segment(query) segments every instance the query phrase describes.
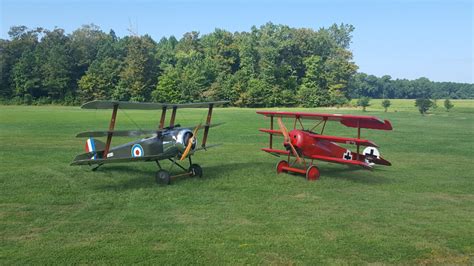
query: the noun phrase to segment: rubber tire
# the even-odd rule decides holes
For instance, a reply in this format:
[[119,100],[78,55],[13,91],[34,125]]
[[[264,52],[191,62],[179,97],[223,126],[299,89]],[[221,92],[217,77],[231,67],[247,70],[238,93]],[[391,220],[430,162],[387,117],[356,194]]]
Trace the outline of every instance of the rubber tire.
[[201,167],[199,166],[201,165],[196,164],[192,164],[189,168],[189,170],[187,170],[191,173],[191,177],[195,177],[196,176],[200,178],[202,177],[203,172]]
[[314,181],[318,180],[320,176],[320,172],[318,168],[315,166],[313,165],[309,167],[308,168],[306,172],[306,179],[309,181]]
[[289,165],[287,161],[285,160],[283,160],[279,162],[278,163],[276,167],[277,172],[278,174],[280,173],[287,172],[282,169],[283,166],[288,167]]
[[155,176],[155,180],[157,184],[162,185],[169,185],[171,182],[171,176],[169,172],[161,169],[162,170],[157,171],[156,175]]

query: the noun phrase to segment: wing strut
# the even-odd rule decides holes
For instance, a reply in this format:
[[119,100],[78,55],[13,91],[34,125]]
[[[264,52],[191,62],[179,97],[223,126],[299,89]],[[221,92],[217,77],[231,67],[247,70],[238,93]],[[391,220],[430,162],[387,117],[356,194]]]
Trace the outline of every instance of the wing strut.
[[159,129],[163,129],[164,127],[165,120],[166,116],[166,112],[167,108],[168,107],[164,106],[162,108],[161,118],[160,119]]
[[328,118],[324,118],[324,123],[322,127],[321,133],[320,134],[322,135],[324,131],[326,125],[327,119]]
[[174,125],[176,114],[177,106],[173,106],[172,113],[170,121],[170,123],[169,127],[172,128],[174,127]]
[[[270,134],[269,141],[269,145],[270,149],[273,149],[272,145],[273,143],[273,134]],[[270,125],[270,129],[273,130],[274,128],[274,116],[271,116]]]
[[[358,119],[357,122],[358,134],[357,138],[360,139],[361,132],[360,123],[360,119]],[[357,145],[357,154],[356,159],[359,160],[359,156],[360,146],[358,142]]]
[[202,145],[203,148],[205,148],[206,143],[209,130],[209,126],[211,121],[213,106],[214,104],[210,103],[212,104],[209,104],[208,114],[207,117],[204,133]]
[[109,131],[107,137],[106,145],[103,154],[103,158],[106,159],[107,157],[111,142],[113,134],[112,130],[113,131],[114,130],[117,112],[118,107],[119,105],[114,103],[112,115],[109,126]]

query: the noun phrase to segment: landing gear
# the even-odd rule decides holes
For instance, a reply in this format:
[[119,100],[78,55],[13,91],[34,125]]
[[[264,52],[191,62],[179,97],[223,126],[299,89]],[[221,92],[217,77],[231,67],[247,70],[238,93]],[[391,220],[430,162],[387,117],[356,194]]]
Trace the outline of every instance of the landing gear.
[[163,185],[168,185],[170,184],[172,179],[181,176],[202,177],[203,171],[201,167],[197,164],[193,164],[191,158],[191,156],[189,156],[189,168],[187,169],[185,168],[180,164],[173,158],[169,158],[169,159],[172,163],[172,164],[169,170],[175,165],[184,171],[184,173],[171,176],[170,172],[163,169],[162,168],[159,162],[160,161],[156,161],[157,165],[158,166],[160,170],[156,173],[155,179],[158,184]]
[[194,177],[196,176],[200,178],[202,177],[202,168],[197,164],[191,164],[191,165],[188,170],[190,174],[190,176]]
[[320,172],[318,168],[316,166],[312,165],[308,167],[306,173],[306,179],[309,181],[313,181],[318,180],[320,176]]
[[161,185],[169,185],[171,181],[171,176],[169,172],[165,170],[161,169],[156,173],[155,180],[156,182]]
[[280,161],[277,165],[276,169],[278,174],[280,173],[287,172],[287,171],[282,168],[290,166],[289,165],[289,163],[285,160],[281,160],[283,161]]
[[320,172],[318,168],[315,165],[311,164],[306,169],[296,168],[292,166],[290,166],[290,163],[286,160],[282,160],[277,164],[276,169],[277,173],[288,173],[288,172],[292,173],[296,173],[304,175],[308,181],[313,181],[318,180],[320,176]]

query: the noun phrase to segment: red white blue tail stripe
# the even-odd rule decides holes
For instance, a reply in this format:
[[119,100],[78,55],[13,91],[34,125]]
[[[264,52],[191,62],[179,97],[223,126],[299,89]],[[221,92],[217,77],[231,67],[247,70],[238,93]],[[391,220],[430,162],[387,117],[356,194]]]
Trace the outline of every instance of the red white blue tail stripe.
[[95,142],[93,138],[88,138],[86,141],[86,152],[92,152],[95,154],[90,158],[93,160],[97,159],[97,156],[95,152],[96,151]]

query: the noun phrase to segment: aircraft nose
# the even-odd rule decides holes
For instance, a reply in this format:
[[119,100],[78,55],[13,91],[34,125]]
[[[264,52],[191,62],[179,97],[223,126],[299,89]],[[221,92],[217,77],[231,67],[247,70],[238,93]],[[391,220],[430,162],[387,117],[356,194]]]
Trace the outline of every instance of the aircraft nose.
[[304,142],[304,134],[302,131],[298,130],[293,130],[290,135],[291,143],[292,141],[293,146],[300,148],[301,148],[305,145]]
[[289,133],[290,140],[293,145],[293,146],[297,146],[298,142],[299,135],[294,130]]

